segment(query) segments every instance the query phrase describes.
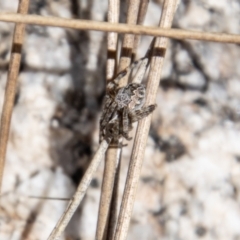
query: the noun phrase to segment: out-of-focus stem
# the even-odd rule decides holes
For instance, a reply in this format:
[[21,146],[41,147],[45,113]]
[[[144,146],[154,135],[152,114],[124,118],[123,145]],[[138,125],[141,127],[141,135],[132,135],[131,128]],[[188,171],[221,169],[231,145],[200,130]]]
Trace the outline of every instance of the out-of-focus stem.
[[146,26],[115,23],[116,24],[111,23],[94,21],[86,20],[80,20],[66,19],[58,17],[50,17],[31,15],[26,15],[10,13],[0,13],[0,21],[30,24],[46,26],[59,27],[76,29],[87,30],[101,31],[122,33],[142,35],[146,35],[160,37],[166,37],[176,39],[184,40],[189,39],[196,40],[217,42],[226,43],[240,43],[240,35],[236,34],[217,33],[178,29],[168,29],[153,27]]
[[[131,64],[132,56],[132,50],[134,46],[134,35],[132,34],[125,34],[123,40],[122,48],[121,53],[120,64],[119,62],[118,72],[119,72],[123,70]],[[129,3],[127,17],[127,23],[130,24],[135,24],[137,23],[139,8],[140,4],[140,0],[129,0]],[[128,74],[126,74],[121,80],[119,84],[121,88],[127,85],[128,81]]]
[[[1,195],[1,190],[4,170],[8,139],[10,128],[11,119],[14,103],[15,94],[16,94],[17,81],[21,59],[21,54],[25,31],[25,24],[21,23],[17,23],[14,31],[13,38],[12,47],[9,66],[7,83],[6,87],[4,100],[2,113],[0,127],[0,193]],[[18,7],[18,13],[23,14],[27,14],[29,6],[29,0],[21,0]]]
[[[132,153],[128,173],[119,216],[116,230],[114,240],[125,240],[126,238],[129,226],[134,202],[138,183],[140,175],[142,163],[143,159],[150,126],[151,119],[150,115],[139,122],[137,130]],[[166,49],[167,47],[167,38],[160,38],[156,40],[155,44],[153,57],[151,59],[151,63],[150,74],[148,80],[146,96],[146,105],[153,104],[155,101],[156,96],[158,87]],[[176,6],[176,0],[165,0],[163,8],[162,16],[160,22],[160,27],[169,28],[171,27],[173,18],[175,12]]]
[[[142,0],[140,3],[139,11],[138,16],[137,24],[140,25],[142,25],[145,19],[146,13],[148,8],[149,0]],[[133,50],[132,51],[133,59],[135,60],[137,48],[139,44],[141,35],[136,35],[134,38]]]
[[93,177],[93,175],[96,171],[101,161],[104,157],[106,151],[109,145],[105,140],[103,140],[100,145],[91,162],[88,168],[80,182],[76,191],[74,195],[67,208],[59,220],[56,226],[53,230],[48,239],[49,240],[55,240],[59,239],[76,210],[83,198],[91,181]]
[[[105,160],[105,164],[103,178],[99,208],[97,227],[96,234],[96,240],[103,240],[107,238],[108,234],[108,229],[115,226],[117,211],[117,201],[112,202],[113,191],[114,187],[116,170],[117,170],[120,156],[120,149],[114,149],[110,147],[106,153]],[[108,53],[106,71],[106,76],[107,82],[111,80],[116,75],[117,65],[117,54],[118,34],[114,32],[109,32],[107,36],[107,43]],[[118,23],[119,19],[119,0],[108,0],[108,22],[114,23]],[[109,226],[109,218],[111,218],[111,222]],[[114,197],[117,199],[117,196]]]

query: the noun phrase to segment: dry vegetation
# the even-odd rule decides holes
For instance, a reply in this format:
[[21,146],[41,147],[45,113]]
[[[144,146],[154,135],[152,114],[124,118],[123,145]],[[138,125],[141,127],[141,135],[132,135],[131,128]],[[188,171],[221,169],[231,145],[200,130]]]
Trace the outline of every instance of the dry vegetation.
[[[83,72],[82,78],[87,77],[81,90],[81,80],[73,87],[68,88],[64,95],[64,100],[52,112],[50,131],[49,155],[54,159],[53,163],[44,163],[39,167],[55,168],[56,174],[69,175],[73,181],[79,184],[64,213],[48,239],[59,239],[75,212],[78,211],[70,224],[72,229],[77,232],[75,224],[79,224],[76,218],[84,212],[81,208],[77,210],[90,184],[94,184],[96,177],[96,171],[106,152],[105,167],[103,173],[102,187],[100,200],[96,233],[96,239],[126,239],[131,222],[134,200],[138,197],[137,192],[138,185],[141,180],[141,170],[143,163],[146,146],[149,145],[149,129],[153,138],[160,147],[162,152],[157,155],[156,159],[165,159],[161,154],[166,154],[165,161],[170,162],[185,154],[191,159],[191,153],[188,154],[184,146],[191,143],[191,136],[187,137],[178,144],[178,138],[163,139],[167,135],[172,136],[173,131],[163,120],[161,131],[156,122],[162,120],[155,116],[153,128],[150,130],[151,116],[140,121],[137,127],[131,153],[126,180],[123,193],[119,195],[119,191],[123,189],[123,183],[119,181],[122,152],[122,140],[109,145],[104,141],[97,147],[93,134],[97,121],[100,104],[96,102],[102,99],[104,84],[100,76],[97,84],[95,79],[99,75],[92,72],[90,67],[88,72],[81,69],[80,64],[84,63],[84,59],[79,60],[73,49],[70,55],[73,59],[72,75]],[[161,16],[158,27],[150,27],[142,26],[147,13],[148,1],[129,1],[129,5],[121,1],[121,7],[117,0],[109,0],[107,14],[108,23],[89,20],[66,19],[60,16],[56,17],[28,15],[29,0],[23,0],[19,2],[18,14],[0,13],[0,21],[16,23],[13,35],[13,42],[8,65],[8,75],[2,111],[0,131],[0,189],[3,189],[1,212],[6,232],[11,232],[11,227],[6,227],[6,219],[15,217],[22,220],[21,212],[25,212],[20,208],[16,214],[14,208],[18,201],[12,198],[12,194],[20,194],[16,189],[29,177],[35,176],[36,170],[31,172],[28,177],[20,176],[20,180],[12,180],[9,176],[3,178],[5,163],[8,139],[13,142],[14,131],[10,132],[10,124],[13,110],[15,106],[18,87],[19,69],[21,74],[21,63],[22,58],[25,30],[25,24],[29,24],[29,32],[39,32],[42,37],[45,33],[42,26],[50,26],[67,28],[67,40],[84,55],[85,45],[79,47],[79,42],[82,38],[89,46],[90,51],[96,47],[85,39],[89,38],[84,30],[96,30],[102,32],[107,32],[107,44],[108,58],[104,61],[105,48],[98,52],[102,70],[106,61],[106,80],[110,80],[116,73],[127,67],[136,56],[142,35],[157,36],[147,80],[147,90],[146,105],[152,104],[159,100],[159,92],[160,78],[162,74],[165,54],[167,50],[169,38],[177,39],[171,44],[176,52],[170,52],[176,57],[179,46],[186,51],[191,58],[196,69],[205,73],[207,71],[196,55],[195,45],[188,41],[183,41],[190,39],[227,43],[240,43],[240,35],[183,30],[175,28],[170,30],[178,3],[178,0],[166,0],[161,3]],[[34,221],[44,221],[44,217],[38,219],[38,212],[44,208],[41,202],[28,214],[26,223],[14,226],[23,228],[22,232],[12,239],[39,239],[30,233],[38,230],[34,229]],[[166,230],[164,224],[157,234],[165,239],[177,239],[173,222]],[[188,87],[186,83],[172,81],[168,75],[169,79],[165,78],[162,82],[162,87],[169,89],[175,84],[183,91]],[[25,69],[30,72],[53,71],[44,67],[37,69],[31,62],[26,64]],[[159,216],[159,222],[168,220],[162,218],[167,207],[163,204],[158,211],[154,210],[153,215]],[[150,179],[146,177],[154,186],[158,180],[161,186],[161,193],[164,192],[162,186],[168,177]],[[74,151],[82,155],[77,157],[77,163],[69,167],[65,160],[73,159]],[[206,226],[196,223],[198,237],[205,235]],[[206,90],[202,89],[196,104],[202,107],[205,103],[203,97]],[[69,70],[54,69],[54,74],[58,77],[66,74]],[[49,92],[55,94],[56,89],[50,84],[57,79],[46,82]],[[118,24],[119,18],[124,18],[124,6],[126,10],[126,24]],[[67,239],[78,239],[79,235],[69,233],[68,228],[66,234],[71,236]],[[164,161],[160,160],[159,165],[162,170],[161,175],[165,174]],[[14,187],[6,186],[5,180],[15,181]],[[58,173],[56,161],[64,170],[64,174]],[[78,10],[74,11],[76,1],[72,1],[72,12],[78,16]],[[193,196],[194,188],[190,184],[186,188]],[[205,78],[206,82],[213,79],[210,72]],[[188,127],[177,129],[179,136]],[[172,64],[177,68],[183,67],[177,61]],[[234,112],[232,117],[235,122],[239,114]],[[63,135],[67,135],[66,142],[60,143]],[[169,181],[169,189],[178,183]],[[14,203],[12,208],[7,205],[6,201]],[[80,32],[79,36],[71,29],[78,29]],[[208,119],[208,114],[197,109],[202,114]],[[8,233],[2,233],[3,239],[7,239]],[[126,85],[128,79],[124,78],[121,84]],[[185,6],[190,4],[184,1],[179,3]],[[71,110],[69,106],[69,101],[75,107]],[[49,221],[49,226],[53,230],[53,222]],[[75,168],[81,169],[81,173],[75,172]],[[67,193],[68,197],[72,190],[72,185]],[[172,126],[175,121],[169,116]],[[69,180],[64,180],[64,184],[69,185]],[[43,190],[44,194],[49,195],[48,190]],[[60,212],[65,206],[64,202],[60,208]],[[53,219],[59,219],[59,212]],[[118,33],[125,34],[122,39]],[[239,160],[239,156],[237,151],[235,157]],[[87,10],[82,17],[88,16]],[[191,235],[184,239],[193,239]],[[186,99],[193,97],[186,94]],[[51,150],[56,143],[56,150]],[[118,53],[120,44],[122,50]],[[176,121],[176,126],[182,121]],[[181,201],[187,201],[183,196]],[[50,35],[55,33],[48,30]],[[236,187],[236,194],[240,190]],[[94,91],[93,86],[99,90]],[[163,92],[162,96],[168,98]],[[229,47],[234,55],[234,50]],[[90,98],[95,98],[96,103]],[[30,10],[36,14],[30,6]],[[90,147],[91,143],[96,147]],[[67,150],[60,148],[65,146]],[[67,83],[64,79],[63,85]],[[64,35],[61,31],[59,35]],[[79,114],[83,117],[79,119]],[[128,143],[130,148],[132,143]],[[187,224],[182,228],[187,228]]]

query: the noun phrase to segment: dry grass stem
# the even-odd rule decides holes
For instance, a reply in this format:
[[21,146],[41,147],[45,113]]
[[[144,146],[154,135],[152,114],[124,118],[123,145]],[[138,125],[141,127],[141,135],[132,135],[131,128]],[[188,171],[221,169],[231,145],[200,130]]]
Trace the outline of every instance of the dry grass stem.
[[[118,197],[119,173],[120,169],[121,151],[121,147],[110,147],[108,150],[106,155],[105,166],[99,210],[97,230],[96,233],[96,239],[112,239],[114,235],[114,232],[117,219]],[[112,79],[115,74],[116,64],[117,38],[116,33],[110,33],[108,36],[108,51],[111,50],[112,54],[112,58],[108,59],[107,64],[107,79]],[[124,35],[122,55],[119,66],[119,71],[125,68],[131,63],[131,49],[133,48],[134,40],[134,35]],[[128,6],[127,23],[136,24],[137,19],[137,15],[140,2],[136,1],[130,1]],[[117,22],[119,18],[119,3],[113,4],[110,0],[109,4],[108,21],[111,22]],[[118,146],[123,141],[120,138],[119,142],[113,142],[112,145]],[[122,79],[121,83],[125,85],[127,84],[127,78]],[[125,49],[130,49],[126,55]],[[112,14],[115,13],[115,16]]]
[[[21,52],[24,39],[25,28],[25,24],[30,24],[55,27],[70,28],[81,30],[103,31],[108,32],[108,53],[106,77],[107,81],[111,80],[115,75],[117,71],[119,72],[128,67],[136,54],[136,50],[140,40],[141,35],[147,35],[157,37],[155,43],[152,55],[146,93],[146,106],[155,103],[158,88],[165,55],[169,38],[184,40],[188,39],[224,43],[240,44],[240,35],[232,34],[216,33],[177,29],[172,29],[171,27],[178,0],[164,0],[163,9],[159,27],[142,26],[147,10],[149,0],[128,0],[129,5],[127,19],[127,24],[119,24],[119,0],[109,0],[108,22],[101,22],[86,20],[68,19],[56,17],[51,17],[32,15],[27,15],[29,4],[29,0],[19,0],[18,14],[12,13],[0,13],[0,21],[16,23],[13,38],[12,49],[10,58],[7,82],[0,125],[0,197],[1,195],[2,185],[8,138],[10,129],[11,118],[13,109],[21,58]],[[102,188],[99,210],[96,237],[97,240],[103,240],[107,239],[122,240],[126,239],[137,189],[149,131],[151,122],[151,116],[148,116],[139,122],[135,138],[123,197],[118,220],[117,219],[117,208],[118,188],[121,153],[121,147],[122,139],[109,145],[106,141],[102,141],[80,183],[73,197],[69,201],[68,206],[47,240],[56,240],[60,238],[70,220],[77,209],[85,194],[102,159],[106,157]],[[125,34],[123,41],[120,61],[118,67],[117,55],[118,33]],[[141,82],[147,67],[148,59],[141,62],[142,66],[145,64],[138,73],[133,82]],[[120,83],[120,87],[125,86],[128,82],[127,74]],[[39,197],[42,199],[50,199],[47,197]],[[33,195],[28,197],[35,198]],[[52,201],[56,198],[50,198]],[[64,198],[59,200],[68,200]]]
[[118,164],[116,168],[115,175],[115,176],[112,195],[110,212],[109,217],[108,232],[107,239],[113,239],[117,221],[118,213],[119,192],[120,175],[121,163],[121,162],[121,150],[115,153],[119,153],[120,155],[114,158],[118,160]]
[[82,179],[73,197],[68,206],[50,235],[48,239],[49,240],[55,240],[59,239],[64,230],[75,212],[84,196],[96,170],[104,156],[109,144],[104,140],[105,141],[102,141],[89,166]]
[[[114,192],[117,188],[118,189],[115,184],[115,178],[119,164],[120,155],[121,153],[120,148],[113,148],[109,147],[106,154],[106,158],[105,165],[104,174],[101,192],[101,197],[100,202],[97,228],[96,235],[96,240],[110,239],[109,238],[109,232],[113,232],[112,228],[114,228],[116,223],[117,202],[116,200],[113,204],[112,200],[113,196],[113,190]],[[111,223],[108,227],[109,222],[109,218],[111,218]],[[113,197],[117,198],[117,196]]]
[[[115,223],[116,219],[114,211],[117,211],[117,207],[113,205],[118,203],[116,201],[112,204],[112,198],[115,179],[115,174],[118,167],[120,151],[110,148],[107,151],[105,159],[105,165],[102,185],[100,202],[99,209],[97,226],[96,235],[96,240],[102,240],[107,238],[108,234],[108,228],[109,218],[111,214],[111,221]],[[107,38],[108,56],[107,60],[106,73],[106,77],[107,81],[112,79],[116,73],[117,65],[117,52],[118,34],[114,32],[109,32]],[[119,22],[119,0],[108,0],[108,22],[115,23]],[[109,228],[115,226],[115,224],[110,224]],[[110,214],[111,205],[113,209]]]
[[[96,239],[112,239],[114,235],[116,224],[118,212],[118,192],[120,171],[121,153],[121,147],[115,148],[109,148],[106,157],[106,163],[103,182],[100,211],[99,210],[99,215],[105,214],[105,219],[109,221],[105,223],[105,229],[102,228],[102,236]],[[120,62],[118,68],[118,72],[126,68],[131,63],[132,55],[132,51],[134,43],[134,35],[125,34],[123,41]],[[127,20],[126,20],[128,24],[136,24],[139,9],[140,1],[129,1],[128,4]],[[126,85],[128,82],[128,75],[121,80],[120,85]],[[120,139],[119,142],[114,142],[113,145],[118,146],[122,144],[122,139]],[[106,199],[102,199],[103,198],[103,194],[105,194]],[[104,219],[104,216],[98,216],[100,217]],[[103,236],[103,231],[105,233]]]
[[88,30],[112,32],[124,33],[142,35],[146,35],[160,37],[165,37],[184,40],[189,39],[205,41],[209,41],[227,43],[240,43],[240,35],[233,34],[215,33],[186,30],[176,29],[166,29],[155,27],[148,27],[146,26],[111,23],[86,20],[77,20],[67,19],[55,17],[44,17],[33,15],[26,15],[10,13],[0,13],[0,21],[31,24],[48,26]]
[[[109,223],[108,234],[107,239],[113,239],[114,237],[117,219],[118,199],[118,190],[120,178],[120,173],[121,153],[122,149],[120,147],[113,149],[109,149],[109,156],[107,156],[108,160],[114,162],[116,167],[117,167],[114,185],[113,186],[114,195],[112,195],[112,201],[110,214],[109,219]],[[123,42],[121,56],[119,64],[118,71],[119,72],[127,67],[131,64],[132,58],[132,52],[134,48],[136,48],[140,38],[136,39],[135,35],[126,34],[124,37]],[[148,0],[137,2],[139,1],[129,1],[127,16],[127,24],[142,24],[144,20],[146,13],[147,12],[142,9],[143,7],[147,8]],[[122,80],[121,78],[120,86],[125,86],[128,82],[128,76],[125,76]],[[123,142],[121,138],[119,141],[120,145]]]
[[[115,74],[116,74],[117,62],[117,52],[118,34],[115,32],[109,32],[107,38],[107,46],[108,52],[107,65],[106,69],[107,71],[106,73],[107,81],[112,79]],[[108,10],[108,22],[113,23],[118,23],[119,19],[119,0],[109,0],[108,3],[109,3]]]
[[[129,227],[132,210],[137,188],[139,178],[147,140],[151,121],[151,117],[149,116],[140,121],[138,126],[133,148],[129,169],[122,202],[115,236],[114,240],[122,240],[126,239],[127,233]],[[155,45],[155,49],[157,50],[151,60],[151,66],[147,89],[146,105],[153,104],[155,101],[157,91],[162,67],[163,65],[163,60],[167,45],[167,38],[161,38],[156,41]],[[171,26],[176,7],[176,0],[165,0],[162,15],[160,22],[160,27],[165,28],[170,28]]]
[[[24,39],[25,28],[25,24],[21,23],[17,23],[14,30],[12,47],[9,66],[8,75],[4,100],[0,128],[0,194],[1,191],[3,176],[5,161],[7,146],[8,139],[10,127],[11,118],[14,104],[14,100],[16,91],[18,74],[21,60],[21,52]],[[21,13],[22,15],[27,14],[29,6],[29,0],[23,0],[19,2],[18,13]]]
[[[150,0],[142,0],[140,3],[139,11],[138,16],[137,24],[140,25],[142,25],[144,22],[148,7],[149,1]],[[134,38],[134,42],[132,51],[133,59],[135,59],[136,55],[136,51],[139,44],[141,35],[136,35]]]
[[[131,64],[132,56],[132,51],[134,44],[134,37],[136,37],[132,34],[125,34],[123,40],[121,54],[121,56],[118,68],[118,72],[120,72],[130,65]],[[129,24],[133,25],[137,24],[138,15],[140,3],[140,0],[131,0],[129,1],[128,2],[129,6],[128,4],[127,21],[126,19],[127,24]],[[120,87],[126,86],[128,82],[128,74],[126,74],[121,80],[119,84]]]

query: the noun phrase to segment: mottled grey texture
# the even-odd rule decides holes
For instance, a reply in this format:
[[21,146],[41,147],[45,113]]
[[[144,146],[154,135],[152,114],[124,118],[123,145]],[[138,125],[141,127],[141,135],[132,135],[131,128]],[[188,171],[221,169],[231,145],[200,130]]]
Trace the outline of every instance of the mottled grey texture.
[[[239,208],[240,174],[240,150],[239,146],[240,132],[240,49],[238,45],[193,41],[179,41],[175,40],[170,42],[157,97],[157,109],[153,112],[152,126],[150,131],[138,194],[135,203],[128,239],[149,240],[161,239],[166,240],[213,240],[240,239],[240,212]],[[1,200],[0,219],[0,240],[15,239],[46,239],[65,207],[66,202],[27,198],[26,195],[61,197],[70,197],[81,177],[98,145],[98,124],[105,85],[106,37],[105,33],[70,30],[48,27],[28,26],[25,41],[17,95],[12,120],[4,180],[4,195]],[[240,5],[238,0],[194,0],[181,2],[174,21],[174,27],[207,31],[227,32],[240,34]],[[39,0],[31,2],[30,12],[37,14],[104,21],[106,15],[107,1],[66,1]],[[103,169],[103,164],[98,171],[79,210],[75,215],[66,232],[66,236],[86,240],[94,239]],[[2,105],[13,28],[13,24],[0,23],[0,105]],[[160,1],[151,1],[146,18],[146,25],[157,26],[161,9]],[[120,190],[123,190],[132,141],[123,150],[123,155]],[[16,11],[18,1],[10,1],[0,0],[0,10]],[[143,37],[138,50],[138,59],[144,55],[151,41],[150,37]],[[121,19],[126,15],[122,14]]]

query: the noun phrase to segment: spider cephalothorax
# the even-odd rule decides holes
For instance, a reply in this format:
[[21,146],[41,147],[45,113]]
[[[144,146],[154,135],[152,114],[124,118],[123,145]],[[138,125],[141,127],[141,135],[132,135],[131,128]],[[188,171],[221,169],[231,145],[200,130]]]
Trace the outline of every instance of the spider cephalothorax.
[[100,121],[100,142],[104,139],[108,141],[112,140],[116,141],[120,138],[123,137],[129,140],[131,139],[128,134],[132,128],[132,123],[140,120],[148,115],[155,109],[156,105],[150,105],[144,108],[145,96],[145,86],[142,84],[133,82],[125,86],[126,87],[119,88],[118,82],[125,76],[139,61],[134,63],[129,67],[125,70],[119,73],[116,78],[115,78],[107,84],[107,88],[106,93],[103,111]]

